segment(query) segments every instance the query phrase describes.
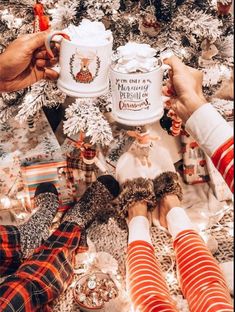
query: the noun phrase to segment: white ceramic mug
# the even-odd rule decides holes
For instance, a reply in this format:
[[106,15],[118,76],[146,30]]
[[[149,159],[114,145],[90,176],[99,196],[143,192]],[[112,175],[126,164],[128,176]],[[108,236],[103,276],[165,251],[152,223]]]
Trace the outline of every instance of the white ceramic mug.
[[142,73],[122,73],[115,70],[111,67],[111,73],[112,101],[113,99],[112,112],[113,116],[116,121],[122,124],[133,126],[139,126],[152,123],[159,120],[162,116],[164,111],[163,106],[162,88],[163,74],[164,70],[169,69],[159,59],[160,65],[150,72]]
[[54,56],[50,47],[51,40],[54,36],[59,35],[63,37],[61,42],[60,49],[59,66],[60,64],[60,75],[57,84],[58,88],[69,96],[76,97],[96,97],[102,95],[108,91],[109,87],[109,70],[111,61],[113,40],[111,35],[107,43],[102,45],[96,45],[90,46],[80,45],[71,41],[69,37],[66,33],[57,31],[59,32],[54,32],[48,35],[46,39],[45,44],[48,54],[52,57]]

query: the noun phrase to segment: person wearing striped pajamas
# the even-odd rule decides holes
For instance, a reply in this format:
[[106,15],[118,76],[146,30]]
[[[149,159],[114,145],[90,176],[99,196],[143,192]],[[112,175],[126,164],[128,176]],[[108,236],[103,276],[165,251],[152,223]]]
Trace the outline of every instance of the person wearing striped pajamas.
[[[180,200],[175,194],[171,194],[166,191],[165,195],[161,194],[161,198],[158,203],[158,210],[160,223],[168,228],[169,232],[172,236],[181,290],[188,302],[190,311],[195,312],[224,312],[233,311],[232,301],[223,275],[217,263],[201,238],[194,228],[184,209],[180,207]],[[185,123],[186,129],[194,138],[205,152],[210,156],[214,164],[230,188],[233,193],[234,188],[233,175],[234,170],[233,157],[233,131],[229,125],[205,99],[202,94],[202,75],[197,71],[184,65],[176,56],[163,61],[171,67],[169,84],[163,93],[172,96],[172,107]],[[147,217],[147,205],[143,201],[135,204],[129,209],[129,231],[127,265],[128,288],[135,311],[144,312],[174,312],[178,311],[175,303],[172,299],[154,253],[149,230],[150,226]],[[156,196],[158,196],[159,188],[158,177],[154,181]]]
[[[188,302],[190,311],[195,312],[218,312],[233,311],[230,294],[223,275],[218,264],[193,226],[184,209],[180,207],[180,201],[177,195],[168,191],[172,188],[166,186],[165,192],[162,192],[161,184],[161,176],[167,174],[165,172],[154,180],[154,187],[156,195],[158,199],[158,209],[160,224],[168,228],[170,234],[172,235],[180,286],[183,294]],[[150,234],[150,225],[147,216],[147,205],[145,201],[134,203],[129,210],[129,232],[127,262],[127,285],[130,297],[136,312],[154,312],[163,311],[174,312],[178,311],[176,304],[171,297],[159,264],[155,256]]]
[[195,139],[200,146],[211,159],[215,166],[221,174],[232,192],[234,192],[234,162],[233,158],[234,152],[234,145],[233,129],[222,117],[204,97],[202,87],[203,73],[184,64],[175,56],[169,58],[164,60],[164,63],[170,66],[169,75],[169,80],[167,84],[163,89],[163,94],[169,97],[168,106],[171,102],[171,107],[184,122],[186,131]]

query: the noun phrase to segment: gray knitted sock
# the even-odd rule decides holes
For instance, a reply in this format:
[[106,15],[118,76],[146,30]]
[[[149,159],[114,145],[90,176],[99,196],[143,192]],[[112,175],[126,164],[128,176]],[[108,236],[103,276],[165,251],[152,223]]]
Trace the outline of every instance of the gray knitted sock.
[[34,249],[38,248],[42,243],[42,241],[46,240],[49,236],[49,231],[53,220],[55,216],[58,209],[59,205],[58,195],[54,194],[50,192],[42,193],[35,197],[35,203],[38,209],[30,218],[27,222],[19,226],[18,229],[20,233],[21,250],[24,258],[29,257],[33,253]]
[[93,183],[88,187],[86,191],[76,205],[72,208],[64,215],[63,222],[73,222],[77,224],[81,229],[86,229],[95,218],[99,217],[104,220],[106,220],[112,212],[113,208],[110,203],[119,192],[119,186],[117,181],[113,177],[109,176],[104,176],[99,181],[99,179]]

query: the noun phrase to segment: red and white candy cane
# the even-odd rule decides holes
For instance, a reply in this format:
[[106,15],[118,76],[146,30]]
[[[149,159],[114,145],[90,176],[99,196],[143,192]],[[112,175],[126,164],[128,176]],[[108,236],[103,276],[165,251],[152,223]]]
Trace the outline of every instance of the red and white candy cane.
[[172,127],[170,128],[172,136],[176,136],[180,135],[181,132],[182,120],[171,108],[166,115],[172,119]]

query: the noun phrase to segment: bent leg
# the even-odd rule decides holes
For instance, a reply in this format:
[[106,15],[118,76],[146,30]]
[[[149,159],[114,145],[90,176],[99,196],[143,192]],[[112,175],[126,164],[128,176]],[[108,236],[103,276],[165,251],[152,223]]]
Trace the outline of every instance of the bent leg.
[[[189,304],[190,311],[197,312],[218,312],[233,311],[230,294],[222,272],[217,262],[210,252],[199,234],[190,226],[190,222],[183,208],[174,207],[168,214],[167,219],[169,228],[174,239],[174,247],[176,255],[176,259],[179,275],[181,288],[183,293]],[[182,225],[180,230],[180,223]],[[178,222],[175,220],[181,220]]]
[[0,225],[0,275],[1,277],[7,275],[8,275],[16,271],[20,265],[21,264],[22,254],[20,246],[20,234],[16,226],[6,226]]
[[149,223],[147,218],[138,216],[133,218],[130,222],[129,227],[129,241],[127,261],[127,275],[128,289],[134,308],[141,312],[152,312],[163,311],[174,312],[178,311],[170,295],[169,291],[154,253],[154,249],[151,243],[151,239],[149,233]]
[[72,265],[74,260],[75,252],[79,245],[80,233],[80,229],[75,223],[64,222],[60,226],[48,239],[42,246],[35,250],[32,256],[21,265],[17,272],[6,279],[0,286],[0,291],[1,295],[0,300],[0,309],[2,312],[15,311],[21,311],[30,312],[37,311],[39,307],[45,306],[60,295],[67,287],[72,280],[73,276],[73,269]]

